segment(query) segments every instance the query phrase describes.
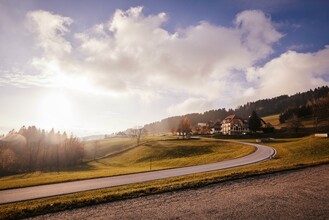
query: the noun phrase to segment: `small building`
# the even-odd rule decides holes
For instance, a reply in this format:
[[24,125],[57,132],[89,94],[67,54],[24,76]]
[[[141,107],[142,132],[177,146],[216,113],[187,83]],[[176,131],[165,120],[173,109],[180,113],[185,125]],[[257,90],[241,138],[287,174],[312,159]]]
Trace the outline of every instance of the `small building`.
[[197,123],[197,124],[194,129],[194,133],[201,134],[208,134],[210,133],[210,129],[208,124],[206,123]]
[[222,121],[221,126],[221,130],[222,134],[227,135],[240,135],[249,132],[248,123],[248,121],[239,117],[236,115],[231,115],[229,116],[228,116]]
[[199,134],[217,134],[221,132],[221,122],[219,121],[218,120],[215,124],[213,121],[209,121],[205,123],[197,123],[197,124],[194,128],[194,133]]
[[220,121],[218,121],[214,124],[213,125],[211,129],[211,133],[213,134],[217,134],[221,133],[221,129],[222,125]]
[[200,127],[206,127],[207,125],[207,123],[198,123],[197,126]]

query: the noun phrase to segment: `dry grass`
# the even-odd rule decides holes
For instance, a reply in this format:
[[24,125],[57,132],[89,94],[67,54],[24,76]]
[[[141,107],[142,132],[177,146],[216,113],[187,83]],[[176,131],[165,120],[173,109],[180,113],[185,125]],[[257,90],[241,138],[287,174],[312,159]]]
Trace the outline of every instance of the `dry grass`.
[[280,123],[279,118],[279,114],[275,114],[277,115],[273,115],[264,117],[261,118],[266,122],[267,122],[271,123],[276,129],[283,127],[282,126]]
[[85,160],[91,160],[95,157],[97,158],[102,157],[108,154],[110,154],[114,152],[120,151],[124,149],[128,148],[136,144],[136,142],[134,139],[130,138],[126,137],[128,138],[112,138],[100,140],[89,141],[85,142],[84,147],[84,156]]
[[150,167],[150,158],[152,161],[152,170],[156,170],[181,167],[221,161],[244,156],[253,152],[256,148],[234,143],[225,143],[214,140],[210,141],[200,140],[180,140],[176,141],[170,140],[156,141],[154,140],[116,156],[106,158],[95,161],[89,162],[83,165],[66,171],[54,172],[38,172],[9,176],[0,178],[1,184],[0,189],[4,189],[21,187],[60,182],[94,178],[110,176],[133,173],[149,171]]
[[329,138],[323,138],[325,139],[310,137],[305,138],[287,139],[283,139],[267,144],[274,147],[277,151],[277,155],[274,159],[251,165],[219,171],[210,172],[184,176],[142,183],[85,192],[36,200],[4,205],[0,205],[0,214],[1,218],[6,219],[23,217],[35,215],[43,213],[51,212],[94,204],[128,198],[180,189],[202,186],[213,183],[263,174],[276,172],[284,170],[293,169],[325,163],[329,163]]
[[[279,120],[279,114],[275,114],[277,115],[265,116],[267,117],[262,117],[263,120],[272,124],[276,129],[280,129],[285,127],[289,127],[289,124],[286,122],[281,124]],[[301,118],[301,121],[304,128],[313,128],[315,125],[313,117],[309,116]],[[320,125],[325,124],[325,122],[320,122],[319,121],[318,126],[322,126]]]

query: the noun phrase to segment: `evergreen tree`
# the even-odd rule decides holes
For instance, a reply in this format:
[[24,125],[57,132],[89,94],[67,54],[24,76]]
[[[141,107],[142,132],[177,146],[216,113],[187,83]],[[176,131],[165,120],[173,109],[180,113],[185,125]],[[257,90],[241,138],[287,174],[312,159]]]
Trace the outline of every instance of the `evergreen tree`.
[[254,132],[257,132],[255,131],[260,130],[261,126],[261,120],[255,111],[252,111],[250,118],[249,116],[248,126],[249,124],[249,129]]
[[[297,93],[291,96],[283,95],[269,99],[264,99],[253,102],[249,102],[234,109],[228,109],[222,108],[214,110],[210,110],[203,113],[193,113],[180,116],[175,116],[163,119],[163,120],[144,125],[150,134],[159,134],[169,132],[174,128],[178,127],[181,120],[185,117],[189,118],[191,126],[195,126],[201,122],[205,123],[211,120],[214,121],[220,121],[230,115],[236,114],[243,118],[247,118],[252,110],[257,110],[257,114],[261,117],[277,114],[280,114],[280,122],[283,123],[290,119],[294,113],[295,114],[300,117],[316,114],[312,110],[317,110],[317,104],[313,101],[327,96],[329,89],[328,85],[323,87],[320,87],[314,90],[310,90],[302,93]],[[309,102],[313,105],[306,108],[302,106]]]

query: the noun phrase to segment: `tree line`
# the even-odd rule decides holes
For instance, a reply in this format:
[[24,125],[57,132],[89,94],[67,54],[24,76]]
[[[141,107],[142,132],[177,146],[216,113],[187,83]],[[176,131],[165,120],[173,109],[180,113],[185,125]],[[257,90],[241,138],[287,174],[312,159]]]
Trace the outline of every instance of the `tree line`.
[[280,114],[288,109],[293,108],[298,108],[305,105],[308,101],[314,102],[314,100],[318,100],[327,96],[329,92],[329,86],[323,86],[306,92],[300,93],[290,96],[284,95],[269,99],[265,99],[259,100],[255,102],[248,102],[247,104],[240,106],[235,109],[228,109],[222,108],[214,110],[207,111],[203,113],[195,113],[178,116],[171,117],[155,122],[145,125],[145,129],[151,134],[159,134],[172,131],[174,129],[176,129],[183,118],[188,117],[192,126],[196,126],[198,123],[202,122],[206,123],[210,121],[214,122],[223,120],[227,116],[235,114],[243,118],[248,118],[252,111],[256,111],[260,117],[276,114]]
[[280,112],[279,119],[280,123],[284,123],[287,122],[297,131],[300,126],[301,128],[301,118],[309,117],[313,117],[315,131],[318,132],[328,132],[329,130],[329,94],[328,92],[327,96],[316,99],[310,100],[305,104],[298,107],[290,108],[288,108],[281,113]]
[[49,133],[34,126],[27,127],[23,126],[17,133],[15,130],[10,131],[7,135],[0,139],[0,175],[15,173],[20,173],[41,170],[56,170],[58,171],[67,167],[74,166],[82,162],[83,154],[84,150],[81,142],[78,138],[71,136],[69,138],[66,132],[61,133],[51,129]]

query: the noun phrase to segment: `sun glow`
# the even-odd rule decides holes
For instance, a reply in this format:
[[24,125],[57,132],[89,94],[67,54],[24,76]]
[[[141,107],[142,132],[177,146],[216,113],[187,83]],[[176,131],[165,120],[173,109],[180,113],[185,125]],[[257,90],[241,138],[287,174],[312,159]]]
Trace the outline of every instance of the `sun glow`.
[[67,75],[63,74],[57,74],[52,80],[53,83],[55,87],[63,88],[68,89],[85,92],[93,92],[96,90],[95,89],[91,82],[87,78],[83,77],[71,77]]
[[40,100],[38,109],[39,113],[39,123],[42,127],[50,129],[51,128],[63,129],[67,128],[72,127],[74,122],[73,117],[74,117],[73,112],[72,105],[68,97],[65,93],[60,91],[61,92],[53,92],[46,95]]

